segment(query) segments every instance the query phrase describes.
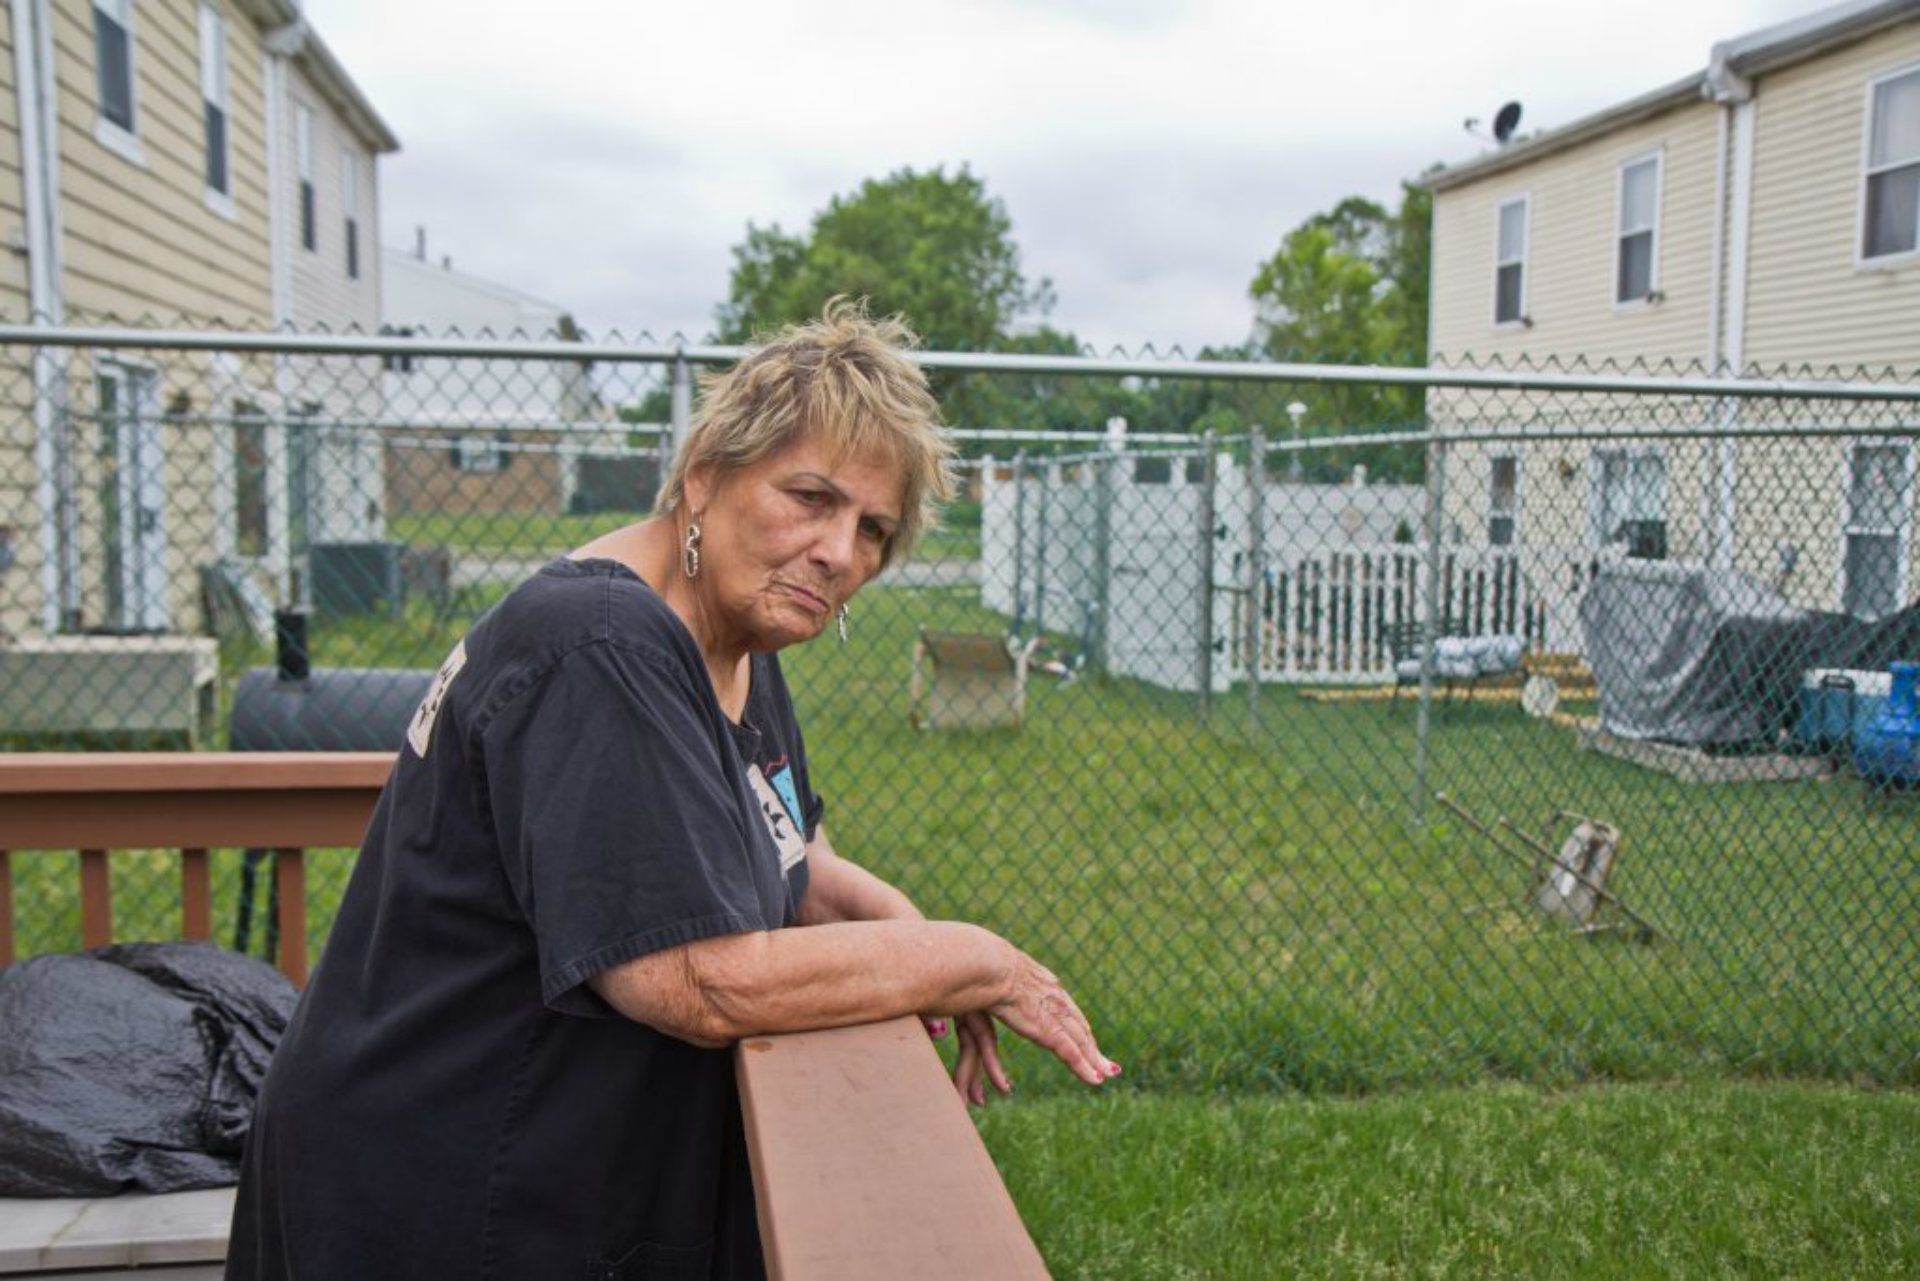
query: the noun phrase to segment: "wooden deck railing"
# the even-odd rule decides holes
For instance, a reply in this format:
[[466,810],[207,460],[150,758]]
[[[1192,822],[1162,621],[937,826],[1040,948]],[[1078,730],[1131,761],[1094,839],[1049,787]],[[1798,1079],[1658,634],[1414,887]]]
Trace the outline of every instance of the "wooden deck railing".
[[309,963],[304,881],[307,849],[359,845],[393,760],[391,753],[0,753],[0,966],[14,959],[15,920],[11,851],[78,851],[82,947],[97,947],[113,940],[112,852],[174,848],[180,855],[181,937],[201,941],[211,936],[211,890],[208,849],[233,847],[272,848],[278,905],[279,966],[295,984],[304,984]]
[[763,1245],[771,1281],[932,1281],[949,1278],[992,1278],[996,1281],[1045,1281],[1046,1268],[920,1021],[906,1017],[884,1023],[744,1040],[735,1051]]
[[[743,1041],[735,1053],[768,1271],[774,1281],[917,1281],[956,1277],[1044,1281],[1046,1269],[919,1021],[900,1021]],[[111,851],[177,848],[181,855],[181,936],[209,939],[212,913],[207,850],[234,847],[273,848],[279,896],[280,967],[298,984],[306,977],[305,850],[359,844],[394,758],[388,754],[0,754],[0,966],[13,960],[13,885],[8,851],[78,851],[84,947],[113,940]]]

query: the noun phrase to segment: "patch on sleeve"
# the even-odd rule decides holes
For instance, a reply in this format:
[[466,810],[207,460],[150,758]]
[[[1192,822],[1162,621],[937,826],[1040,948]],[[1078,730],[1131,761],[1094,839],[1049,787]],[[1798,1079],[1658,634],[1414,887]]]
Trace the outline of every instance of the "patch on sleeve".
[[415,712],[407,732],[408,742],[418,756],[425,759],[429,749],[433,727],[450,686],[466,665],[467,657],[463,638],[450,653],[434,677],[428,692]]
[[775,783],[771,783],[757,763],[748,768],[748,776],[765,822],[779,852],[781,872],[785,874],[805,857],[805,844],[797,819],[780,791],[776,791],[776,784],[785,783],[782,791],[792,792],[792,785],[784,768],[776,771]]

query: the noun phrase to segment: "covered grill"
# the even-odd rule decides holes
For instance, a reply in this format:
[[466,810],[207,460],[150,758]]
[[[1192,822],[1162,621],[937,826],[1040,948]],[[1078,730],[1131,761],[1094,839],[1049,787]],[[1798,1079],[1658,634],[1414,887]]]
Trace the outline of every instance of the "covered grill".
[[[233,694],[229,742],[234,751],[395,751],[402,746],[411,717],[425,695],[434,674],[431,670],[375,668],[311,668],[305,614],[289,610],[275,613],[276,668],[251,668],[243,673]],[[256,882],[270,851],[250,848],[244,856],[233,947],[242,953],[249,949]],[[276,912],[271,890],[265,925],[265,955],[274,955]]]

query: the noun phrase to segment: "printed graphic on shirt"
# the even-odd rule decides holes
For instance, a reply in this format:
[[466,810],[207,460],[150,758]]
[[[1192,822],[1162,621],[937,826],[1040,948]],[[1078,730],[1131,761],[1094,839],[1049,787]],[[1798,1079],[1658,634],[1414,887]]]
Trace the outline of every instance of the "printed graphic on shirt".
[[782,874],[786,873],[805,856],[804,837],[797,814],[799,808],[789,765],[783,760],[775,763],[772,782],[757,763],[749,766],[748,776],[768,827],[778,849]]
[[425,758],[429,748],[434,724],[448,690],[468,661],[463,638],[454,648],[436,674],[426,695],[416,711],[407,731],[408,742],[419,757]]

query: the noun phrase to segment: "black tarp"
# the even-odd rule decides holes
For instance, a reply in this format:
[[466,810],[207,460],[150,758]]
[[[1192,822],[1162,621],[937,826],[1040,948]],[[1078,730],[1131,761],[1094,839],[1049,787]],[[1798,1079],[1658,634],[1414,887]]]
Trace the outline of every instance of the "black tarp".
[[266,1067],[298,995],[286,978],[265,963],[208,944],[139,943],[113,945],[84,953],[37,956],[0,970],[0,1196],[96,1196],[128,1191],[169,1192],[232,1184]]
[[1599,683],[1601,724],[1614,735],[1725,749],[1770,748],[1792,721],[1804,672],[1813,668],[1882,670],[1895,660],[1920,660],[1920,604],[1878,621],[1794,608],[1769,586],[1744,573],[1666,562],[1628,561],[1601,566],[1580,605],[1588,661]]

